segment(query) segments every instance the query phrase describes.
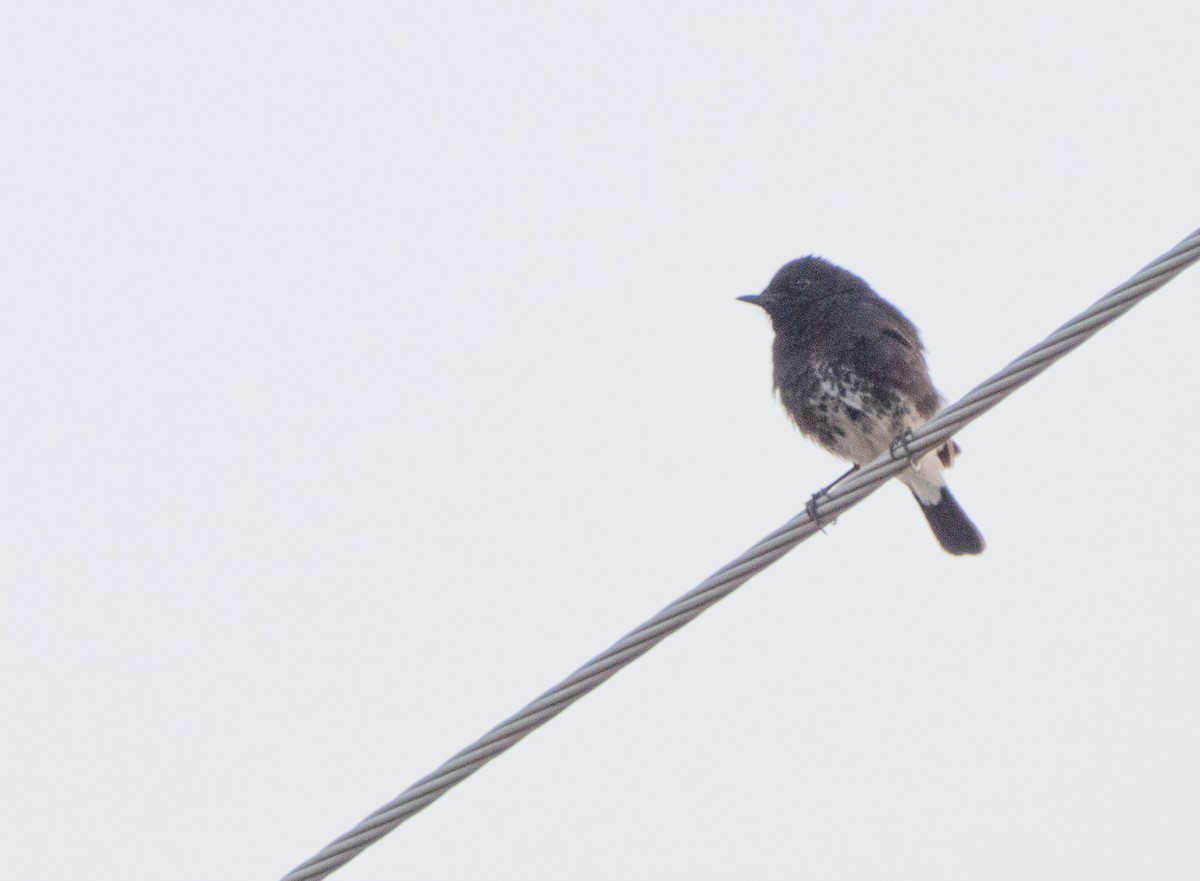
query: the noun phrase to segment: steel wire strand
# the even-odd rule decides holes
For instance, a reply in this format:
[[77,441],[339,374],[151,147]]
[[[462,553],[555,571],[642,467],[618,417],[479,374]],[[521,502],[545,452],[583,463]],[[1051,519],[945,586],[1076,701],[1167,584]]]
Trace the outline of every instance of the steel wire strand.
[[284,877],[281,881],[315,881],[328,875],[503,752],[730,593],[854,505],[1000,401],[1200,259],[1200,229],[1046,338],[913,432],[902,443],[854,473],[814,501],[815,521],[806,509],[583,666],[424,777]]

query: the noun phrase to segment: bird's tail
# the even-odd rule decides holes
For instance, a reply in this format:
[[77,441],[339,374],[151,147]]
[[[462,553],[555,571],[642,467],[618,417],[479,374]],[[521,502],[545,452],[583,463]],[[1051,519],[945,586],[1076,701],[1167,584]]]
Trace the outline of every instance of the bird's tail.
[[943,484],[935,501],[926,503],[914,490],[913,495],[917,500],[934,534],[944,549],[952,555],[972,555],[981,553],[985,547],[985,542],[979,531],[960,506],[948,489]]

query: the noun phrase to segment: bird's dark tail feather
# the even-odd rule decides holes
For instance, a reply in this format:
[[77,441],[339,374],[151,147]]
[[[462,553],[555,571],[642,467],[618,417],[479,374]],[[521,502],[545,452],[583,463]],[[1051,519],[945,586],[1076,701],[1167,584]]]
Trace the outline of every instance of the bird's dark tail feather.
[[953,555],[971,555],[981,553],[985,547],[984,538],[960,506],[947,488],[942,487],[940,497],[936,503],[927,505],[917,499],[932,530],[945,551]]

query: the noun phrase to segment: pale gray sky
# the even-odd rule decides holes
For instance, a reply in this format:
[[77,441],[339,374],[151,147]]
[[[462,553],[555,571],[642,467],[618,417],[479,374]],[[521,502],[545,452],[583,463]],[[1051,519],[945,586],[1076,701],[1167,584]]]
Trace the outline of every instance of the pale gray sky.
[[[953,399],[1199,226],[1197,4],[1008,3],[988,13],[960,3],[717,4],[51,3],[8,7],[0,25],[3,136],[0,496],[0,825],[7,878],[274,879],[791,516],[843,466],[800,438],[771,396],[767,320],[734,297],[761,288],[783,261],[815,251],[860,273],[923,329],[936,382]],[[1200,597],[1196,574],[1198,270],[1193,269],[965,432],[951,485],[990,543],[978,560],[944,556],[903,488],[884,490],[336,874],[340,879],[1184,879],[1200,874]]]

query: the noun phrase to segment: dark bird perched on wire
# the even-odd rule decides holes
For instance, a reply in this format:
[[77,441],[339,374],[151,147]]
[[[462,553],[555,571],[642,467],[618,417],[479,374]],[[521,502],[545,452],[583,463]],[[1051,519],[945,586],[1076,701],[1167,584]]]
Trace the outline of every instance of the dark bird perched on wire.
[[[917,329],[900,311],[878,295],[863,279],[817,256],[808,256],[783,265],[762,293],[738,298],[764,308],[774,325],[774,384],[783,405],[802,433],[834,454],[855,464],[851,472],[897,444],[936,413],[942,402],[931,381]],[[912,491],[940,544],[951,555],[978,554],[984,549],[984,539],[944,484],[943,473],[960,449],[951,439],[896,476]]]

